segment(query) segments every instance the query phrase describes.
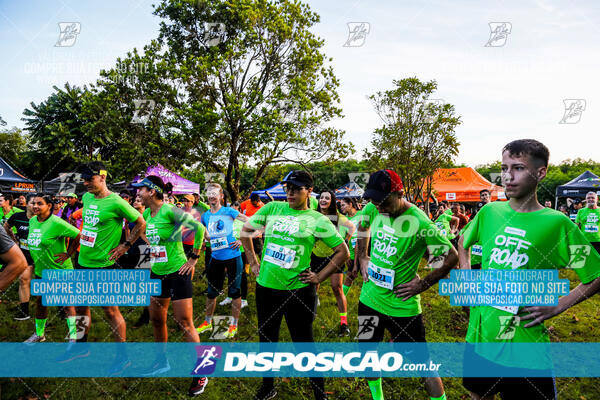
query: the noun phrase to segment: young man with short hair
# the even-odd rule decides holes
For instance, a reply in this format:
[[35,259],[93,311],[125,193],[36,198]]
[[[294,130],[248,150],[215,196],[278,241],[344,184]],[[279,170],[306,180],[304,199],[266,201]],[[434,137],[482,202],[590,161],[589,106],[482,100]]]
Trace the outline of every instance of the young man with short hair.
[[[364,196],[372,201],[363,210],[362,220],[358,225],[358,240],[356,254],[359,259],[364,283],[362,287],[358,308],[359,319],[377,317],[373,335],[369,338],[358,336],[359,342],[380,342],[384,340],[385,329],[389,330],[392,342],[426,342],[425,332],[420,301],[420,294],[434,285],[457,265],[458,257],[456,251],[446,237],[418,207],[408,202],[404,197],[402,181],[393,170],[381,170],[371,174]],[[441,378],[437,377],[425,377],[425,386],[430,398],[439,400],[446,399]],[[417,274],[420,261],[427,252],[436,262],[432,271],[422,279]],[[382,379],[368,378],[368,383],[374,400],[383,400]],[[369,257],[367,251],[367,244],[371,238],[371,252]],[[406,225],[411,226],[409,235],[404,229]],[[427,362],[426,358],[412,361],[415,362]]]
[[[483,305],[471,307],[466,343],[473,343],[473,362],[495,370],[520,368],[529,371],[548,370],[540,365],[548,354],[540,352],[528,356],[525,364],[517,350],[509,345],[513,343],[549,343],[548,332],[541,322],[562,312],[591,296],[600,289],[600,255],[590,250],[589,243],[573,223],[562,213],[542,206],[537,200],[537,188],[540,181],[545,178],[548,164],[549,150],[537,140],[526,139],[513,141],[505,146],[502,152],[502,178],[509,201],[491,203],[483,207],[477,215],[465,228],[459,253],[461,269],[470,269],[469,253],[465,250],[476,243],[482,244],[482,270],[555,269],[568,267],[577,260],[577,266],[572,266],[582,282],[566,296],[560,298],[557,306],[542,307],[496,306]],[[536,377],[504,378],[489,378],[463,377],[463,384],[471,393],[472,399],[493,399],[496,393],[507,399],[557,399],[554,377]],[[502,343],[503,347],[485,347],[484,343]]]

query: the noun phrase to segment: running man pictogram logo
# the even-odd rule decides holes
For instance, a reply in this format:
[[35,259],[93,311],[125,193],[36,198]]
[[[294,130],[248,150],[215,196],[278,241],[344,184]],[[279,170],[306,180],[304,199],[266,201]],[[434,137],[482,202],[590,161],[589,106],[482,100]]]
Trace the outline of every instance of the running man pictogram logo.
[[500,325],[500,329],[498,335],[496,336],[496,340],[510,340],[514,338],[516,331],[516,327],[519,326],[520,321],[520,317],[516,316],[499,316]]
[[222,348],[219,346],[196,346],[196,350],[198,358],[194,369],[190,375],[198,375],[203,376],[208,375],[214,373],[217,364],[217,360],[221,359],[222,353]]
[[213,330],[209,338],[211,340],[225,340],[227,337],[227,333],[230,325],[232,321],[232,316],[213,316]]
[[589,245],[570,245],[569,250],[570,258],[568,268],[580,268],[584,267],[588,256],[589,256],[591,250]]
[[363,316],[358,316],[358,322],[359,326],[358,330],[357,335],[354,339],[364,340],[368,340],[372,338],[376,328],[377,328],[379,321],[379,316],[367,316],[361,315]]

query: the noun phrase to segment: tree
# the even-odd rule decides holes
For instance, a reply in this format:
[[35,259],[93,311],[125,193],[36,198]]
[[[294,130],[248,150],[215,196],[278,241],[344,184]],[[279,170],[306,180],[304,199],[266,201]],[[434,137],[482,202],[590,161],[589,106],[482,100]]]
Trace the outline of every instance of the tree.
[[207,171],[224,173],[227,190],[233,200],[238,199],[241,180],[241,171],[245,165],[254,164],[257,171],[247,191],[254,189],[270,164],[285,162],[307,162],[334,157],[345,157],[352,149],[352,145],[343,142],[343,132],[327,125],[334,118],[341,117],[337,88],[339,83],[321,50],[324,42],[308,30],[320,19],[306,4],[285,0],[173,1],[164,0],[156,7],[155,14],[163,18],[158,39],[145,46],[141,55],[134,49],[119,65],[148,65],[141,72],[139,68],[114,69],[102,72],[99,88],[127,104],[138,98],[152,100],[156,106],[149,117],[148,125],[156,124],[154,131],[142,130],[141,137],[150,134],[155,138],[170,135],[167,150],[184,148],[174,160],[191,166],[197,163]]
[[376,129],[370,144],[371,149],[364,151],[373,168],[390,168],[395,170],[402,179],[406,195],[409,201],[423,200],[423,191],[430,197],[432,190],[430,178],[436,170],[449,164],[458,153],[459,144],[454,129],[461,123],[460,117],[456,116],[452,105],[431,98],[437,87],[436,81],[422,82],[417,77],[393,81],[393,89],[368,96],[384,125]]
[[19,161],[27,150],[28,146],[28,139],[26,135],[23,135],[21,130],[15,127],[8,129],[0,129],[0,155],[9,163],[19,170],[22,170],[22,166]]

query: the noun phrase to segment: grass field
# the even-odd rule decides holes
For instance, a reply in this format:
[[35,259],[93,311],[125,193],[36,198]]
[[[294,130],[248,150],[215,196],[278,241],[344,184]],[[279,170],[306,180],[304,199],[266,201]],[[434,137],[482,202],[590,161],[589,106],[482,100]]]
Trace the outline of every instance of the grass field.
[[[18,379],[0,379],[1,399],[149,399],[153,400],[187,398],[188,379],[150,378],[74,379],[54,378]],[[450,306],[447,297],[437,296],[437,286],[422,296],[423,313],[427,331],[427,339],[431,342],[463,342],[468,319],[460,308]],[[600,329],[600,302],[597,296],[577,306],[547,323],[553,341],[594,342],[598,340]],[[241,400],[252,399],[253,394],[260,384],[260,379],[210,378],[205,393],[197,398],[208,399],[230,399]],[[17,302],[16,284],[4,295],[0,304],[0,341],[23,341],[34,332],[34,320],[14,321],[9,311]],[[320,342],[348,340],[328,336],[337,332],[339,318],[330,286],[328,282],[321,285],[318,313],[314,326],[315,340]],[[600,379],[582,378],[562,378],[557,380],[559,399],[572,399],[585,400],[600,399]],[[371,399],[366,380],[359,378],[337,378],[326,380],[326,389],[331,399]],[[386,399],[424,399],[428,398],[419,379],[387,379],[383,380]],[[250,278],[248,299],[250,306],[243,309],[240,319],[238,341],[258,341],[254,295],[254,279]],[[283,378],[276,380],[280,399],[313,399],[306,378]],[[152,341],[152,330],[150,324],[136,330],[131,327],[140,314],[141,308],[123,307],[122,312],[128,323],[128,340],[137,342]],[[101,309],[92,310],[93,325],[90,334],[90,341],[103,341],[112,340]],[[66,333],[66,324],[57,317],[56,309],[51,308],[46,333],[49,341],[62,341]],[[348,295],[350,327],[354,336],[357,328],[356,314],[360,288],[360,277]],[[458,379],[443,379],[448,399],[466,399],[470,398]],[[205,297],[198,295],[194,298],[194,308],[197,325],[201,322],[204,315]],[[182,341],[182,336],[171,317],[169,323],[169,341]],[[201,293],[207,285],[197,276],[195,280],[195,293]],[[561,277],[571,279],[573,287],[578,282],[573,271],[564,271]],[[284,322],[281,332],[281,341],[289,341],[290,337]],[[230,308],[217,306],[216,315],[228,315]],[[425,275],[427,271],[421,271],[421,276]],[[204,334],[201,339],[206,341]]]

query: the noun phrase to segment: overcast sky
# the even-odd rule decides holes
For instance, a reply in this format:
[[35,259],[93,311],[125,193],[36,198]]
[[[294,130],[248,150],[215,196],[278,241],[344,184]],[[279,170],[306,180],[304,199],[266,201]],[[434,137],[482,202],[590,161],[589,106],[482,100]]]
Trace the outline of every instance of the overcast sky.
[[[454,105],[463,122],[456,130],[461,146],[457,162],[474,166],[499,159],[501,147],[512,139],[529,137],[541,140],[551,149],[551,163],[579,157],[599,160],[600,136],[595,128],[600,122],[598,94],[600,90],[600,23],[599,6],[593,1],[521,1],[338,1],[309,1],[310,7],[321,16],[321,22],[313,30],[326,41],[324,52],[333,59],[334,70],[341,83],[339,90],[345,117],[334,124],[347,132],[347,139],[355,143],[359,153],[368,145],[371,133],[381,124],[366,96],[380,90],[390,89],[392,80],[415,76],[422,80],[436,79],[439,88],[436,96]],[[53,91],[52,85],[63,86],[65,82],[81,85],[96,81],[100,68],[113,66],[116,58],[134,47],[141,48],[158,34],[159,19],[152,15],[152,0],[57,1],[43,0],[25,2],[0,0],[0,66],[0,114],[9,126],[22,126],[22,112],[30,103],[43,101]],[[72,47],[55,47],[59,34],[59,22],[80,22],[81,31]],[[344,46],[350,36],[347,23],[366,22],[369,30],[361,46]],[[490,23],[508,23],[503,26],[510,30],[505,39],[490,40]],[[584,109],[565,118],[565,101],[573,109]]]

